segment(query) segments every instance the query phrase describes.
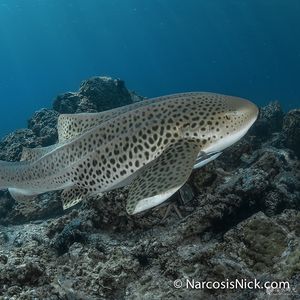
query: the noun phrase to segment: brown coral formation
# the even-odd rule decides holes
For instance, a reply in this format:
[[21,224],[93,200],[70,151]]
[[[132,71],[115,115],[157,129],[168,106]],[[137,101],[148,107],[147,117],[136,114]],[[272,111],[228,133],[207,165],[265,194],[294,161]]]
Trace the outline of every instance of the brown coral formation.
[[[62,212],[59,193],[45,194],[32,204],[24,205],[16,204],[5,191],[0,193],[0,295],[0,299],[233,299],[264,299],[268,296],[294,300],[300,293],[300,197],[299,126],[298,110],[283,113],[278,103],[273,103],[261,110],[260,119],[246,137],[228,150],[214,162],[194,172],[188,182],[194,194],[193,199],[182,199],[179,193],[165,205],[136,216],[126,216],[124,206],[127,195],[127,189],[118,190],[97,198],[89,199],[80,206],[66,212]],[[29,122],[29,128],[11,134],[0,142],[0,159],[18,160],[22,146],[48,145],[56,139],[55,122],[60,112],[96,111],[111,107],[130,103],[136,96],[128,91],[123,82],[107,78],[94,78],[83,82],[79,93],[68,93],[55,99],[54,110],[44,110],[37,112]],[[258,280],[262,283],[269,281],[288,281],[291,288],[271,289],[215,289],[174,287],[174,281],[179,279],[184,286],[186,279],[200,281]]]

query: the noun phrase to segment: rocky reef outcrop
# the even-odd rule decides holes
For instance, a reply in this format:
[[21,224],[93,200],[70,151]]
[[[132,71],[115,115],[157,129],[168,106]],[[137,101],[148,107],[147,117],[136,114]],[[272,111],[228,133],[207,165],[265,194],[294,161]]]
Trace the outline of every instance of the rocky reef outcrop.
[[53,107],[54,110],[60,113],[69,113],[92,112],[102,111],[125,105],[131,104],[135,99],[132,92],[129,91],[126,87],[124,81],[107,77],[94,77],[82,82],[79,91],[76,93],[67,93],[60,95],[54,100]]
[[288,112],[285,116],[283,120],[283,131],[285,143],[286,146],[294,150],[294,151],[300,158],[300,146],[299,148],[300,142],[300,109],[296,109]]
[[[139,215],[127,216],[124,208],[127,195],[126,187],[88,200],[80,206],[65,212],[62,211],[59,192],[46,194],[27,204],[16,204],[5,191],[0,193],[0,299],[64,299],[265,299],[269,296],[285,299],[295,299],[300,293],[300,155],[300,115],[298,109],[284,113],[278,101],[261,108],[260,117],[248,134],[239,142],[224,152],[218,159],[201,169],[194,171],[186,185],[192,192],[193,197],[184,197],[179,193],[163,205]],[[34,114],[28,123],[28,128],[16,131],[0,141],[0,160],[19,160],[23,147],[47,146],[57,140],[56,124],[59,113],[92,112],[128,104],[141,98],[127,90],[123,81],[97,77],[83,82],[78,93],[67,93],[56,98],[52,109],[44,109]],[[185,287],[187,280],[199,282],[229,282],[237,279],[250,282],[256,280],[263,284],[267,282],[289,282],[289,287],[261,289],[214,289]]]

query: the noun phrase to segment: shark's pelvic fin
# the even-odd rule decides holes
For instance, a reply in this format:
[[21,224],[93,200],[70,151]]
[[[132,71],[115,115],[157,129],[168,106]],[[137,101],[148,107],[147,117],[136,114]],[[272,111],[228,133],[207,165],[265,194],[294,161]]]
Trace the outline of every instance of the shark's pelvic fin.
[[64,210],[76,205],[77,204],[79,203],[87,196],[88,192],[86,189],[75,186],[74,186],[64,190],[61,195],[61,198]]
[[155,206],[165,201],[180,188],[186,181],[190,175],[199,151],[199,146],[192,141],[181,140],[172,145],[155,160],[147,166],[145,168],[137,178],[131,183],[126,207],[128,214],[134,214],[145,210]]
[[36,194],[32,194],[27,191],[19,189],[12,188],[8,188],[9,192],[13,199],[17,201],[18,203],[22,203],[23,202],[27,203],[34,200],[37,196]]

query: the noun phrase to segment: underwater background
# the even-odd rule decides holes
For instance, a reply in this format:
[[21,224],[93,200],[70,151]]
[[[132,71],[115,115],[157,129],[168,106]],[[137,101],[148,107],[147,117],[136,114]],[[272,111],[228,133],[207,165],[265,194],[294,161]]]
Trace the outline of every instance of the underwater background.
[[70,90],[76,90],[82,79],[97,75],[105,75],[125,79],[128,87],[147,97],[185,91],[210,91],[241,96],[250,99],[258,104],[264,104],[271,100],[280,99],[285,111],[296,107],[299,102],[300,96],[299,84],[300,62],[300,0],[212,0],[160,0],[128,0],[124,1],[110,0],[0,0],[0,86],[1,104],[0,137],[17,128],[25,127],[27,120],[35,110],[45,107],[49,107],[57,94]]
[[[248,98],[260,106],[258,118],[246,135],[205,166],[194,170],[183,187],[164,203],[142,213],[131,215],[125,211],[131,196],[132,185],[102,194],[76,199],[82,202],[65,211],[62,204],[72,200],[72,195],[55,191],[41,194],[33,199],[18,197],[14,190],[0,190],[0,299],[33,300],[92,300],[225,299],[300,299],[300,107],[299,77],[300,71],[300,0],[206,0],[160,0],[22,0],[0,0],[0,184],[18,186],[18,167],[42,165],[43,173],[51,181],[57,167],[43,168],[43,163],[55,153],[60,153],[59,160],[64,159],[69,148],[86,136],[84,132],[73,140],[62,142],[62,131],[74,131],[81,123],[68,126],[57,126],[59,117],[63,114],[98,112],[109,120],[101,124],[109,136],[109,123],[128,131],[118,120],[126,114],[114,116],[102,111],[125,105],[146,105],[143,98],[185,91],[211,91]],[[187,280],[218,283],[242,281],[276,284],[257,289],[249,288],[186,288]],[[180,176],[180,160],[158,177],[164,183]],[[110,163],[116,162],[117,153],[111,154],[111,137],[93,151],[102,152]],[[29,172],[23,177],[26,189],[36,184]],[[112,138],[122,141],[122,133]],[[185,148],[183,158],[189,157]],[[219,130],[228,127],[227,121]],[[102,169],[109,175],[110,168]],[[33,158],[42,154],[41,160]],[[14,163],[25,159],[32,161]],[[168,148],[158,158],[166,154]]]

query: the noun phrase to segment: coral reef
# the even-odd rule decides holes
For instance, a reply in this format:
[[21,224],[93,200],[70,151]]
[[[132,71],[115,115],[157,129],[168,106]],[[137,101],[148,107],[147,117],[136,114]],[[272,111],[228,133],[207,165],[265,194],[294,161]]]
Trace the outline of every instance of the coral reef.
[[124,81],[107,77],[94,77],[82,82],[78,93],[66,93],[57,97],[54,102],[53,109],[61,113],[69,113],[92,112],[102,111],[125,105],[131,104],[134,100],[131,93],[125,86]]
[[300,157],[300,109],[296,109],[287,113],[283,121],[283,133],[285,137],[285,140],[286,146],[294,150],[296,154]]
[[[287,113],[282,112],[278,101],[262,108],[259,119],[247,135],[239,142],[224,152],[218,159],[199,170],[194,171],[187,183],[193,197],[183,200],[179,193],[163,205],[139,215],[127,216],[124,208],[128,189],[123,188],[98,197],[88,199],[80,206],[65,212],[61,210],[60,193],[48,193],[27,204],[16,204],[5,191],[0,193],[0,299],[204,299],[265,299],[269,296],[295,300],[300,293],[300,173],[299,150],[300,123],[299,110],[293,110]],[[97,77],[83,82],[78,93],[67,93],[56,98],[53,109],[44,109],[34,114],[28,124],[28,129],[19,130],[0,141],[0,160],[18,160],[23,147],[46,146],[56,141],[57,137],[55,126],[59,113],[69,113],[101,110],[131,103],[142,98],[127,90],[123,81]],[[263,283],[269,281],[289,281],[290,289],[210,289],[174,288],[174,281],[179,279],[184,284],[187,279],[201,281],[257,280]]]
[[39,144],[42,146],[47,146],[56,143],[58,137],[56,128],[57,122],[58,116],[59,118],[59,113],[55,111],[48,109],[42,109],[34,114],[32,118],[28,121],[28,128],[32,130],[35,135],[39,138]]

